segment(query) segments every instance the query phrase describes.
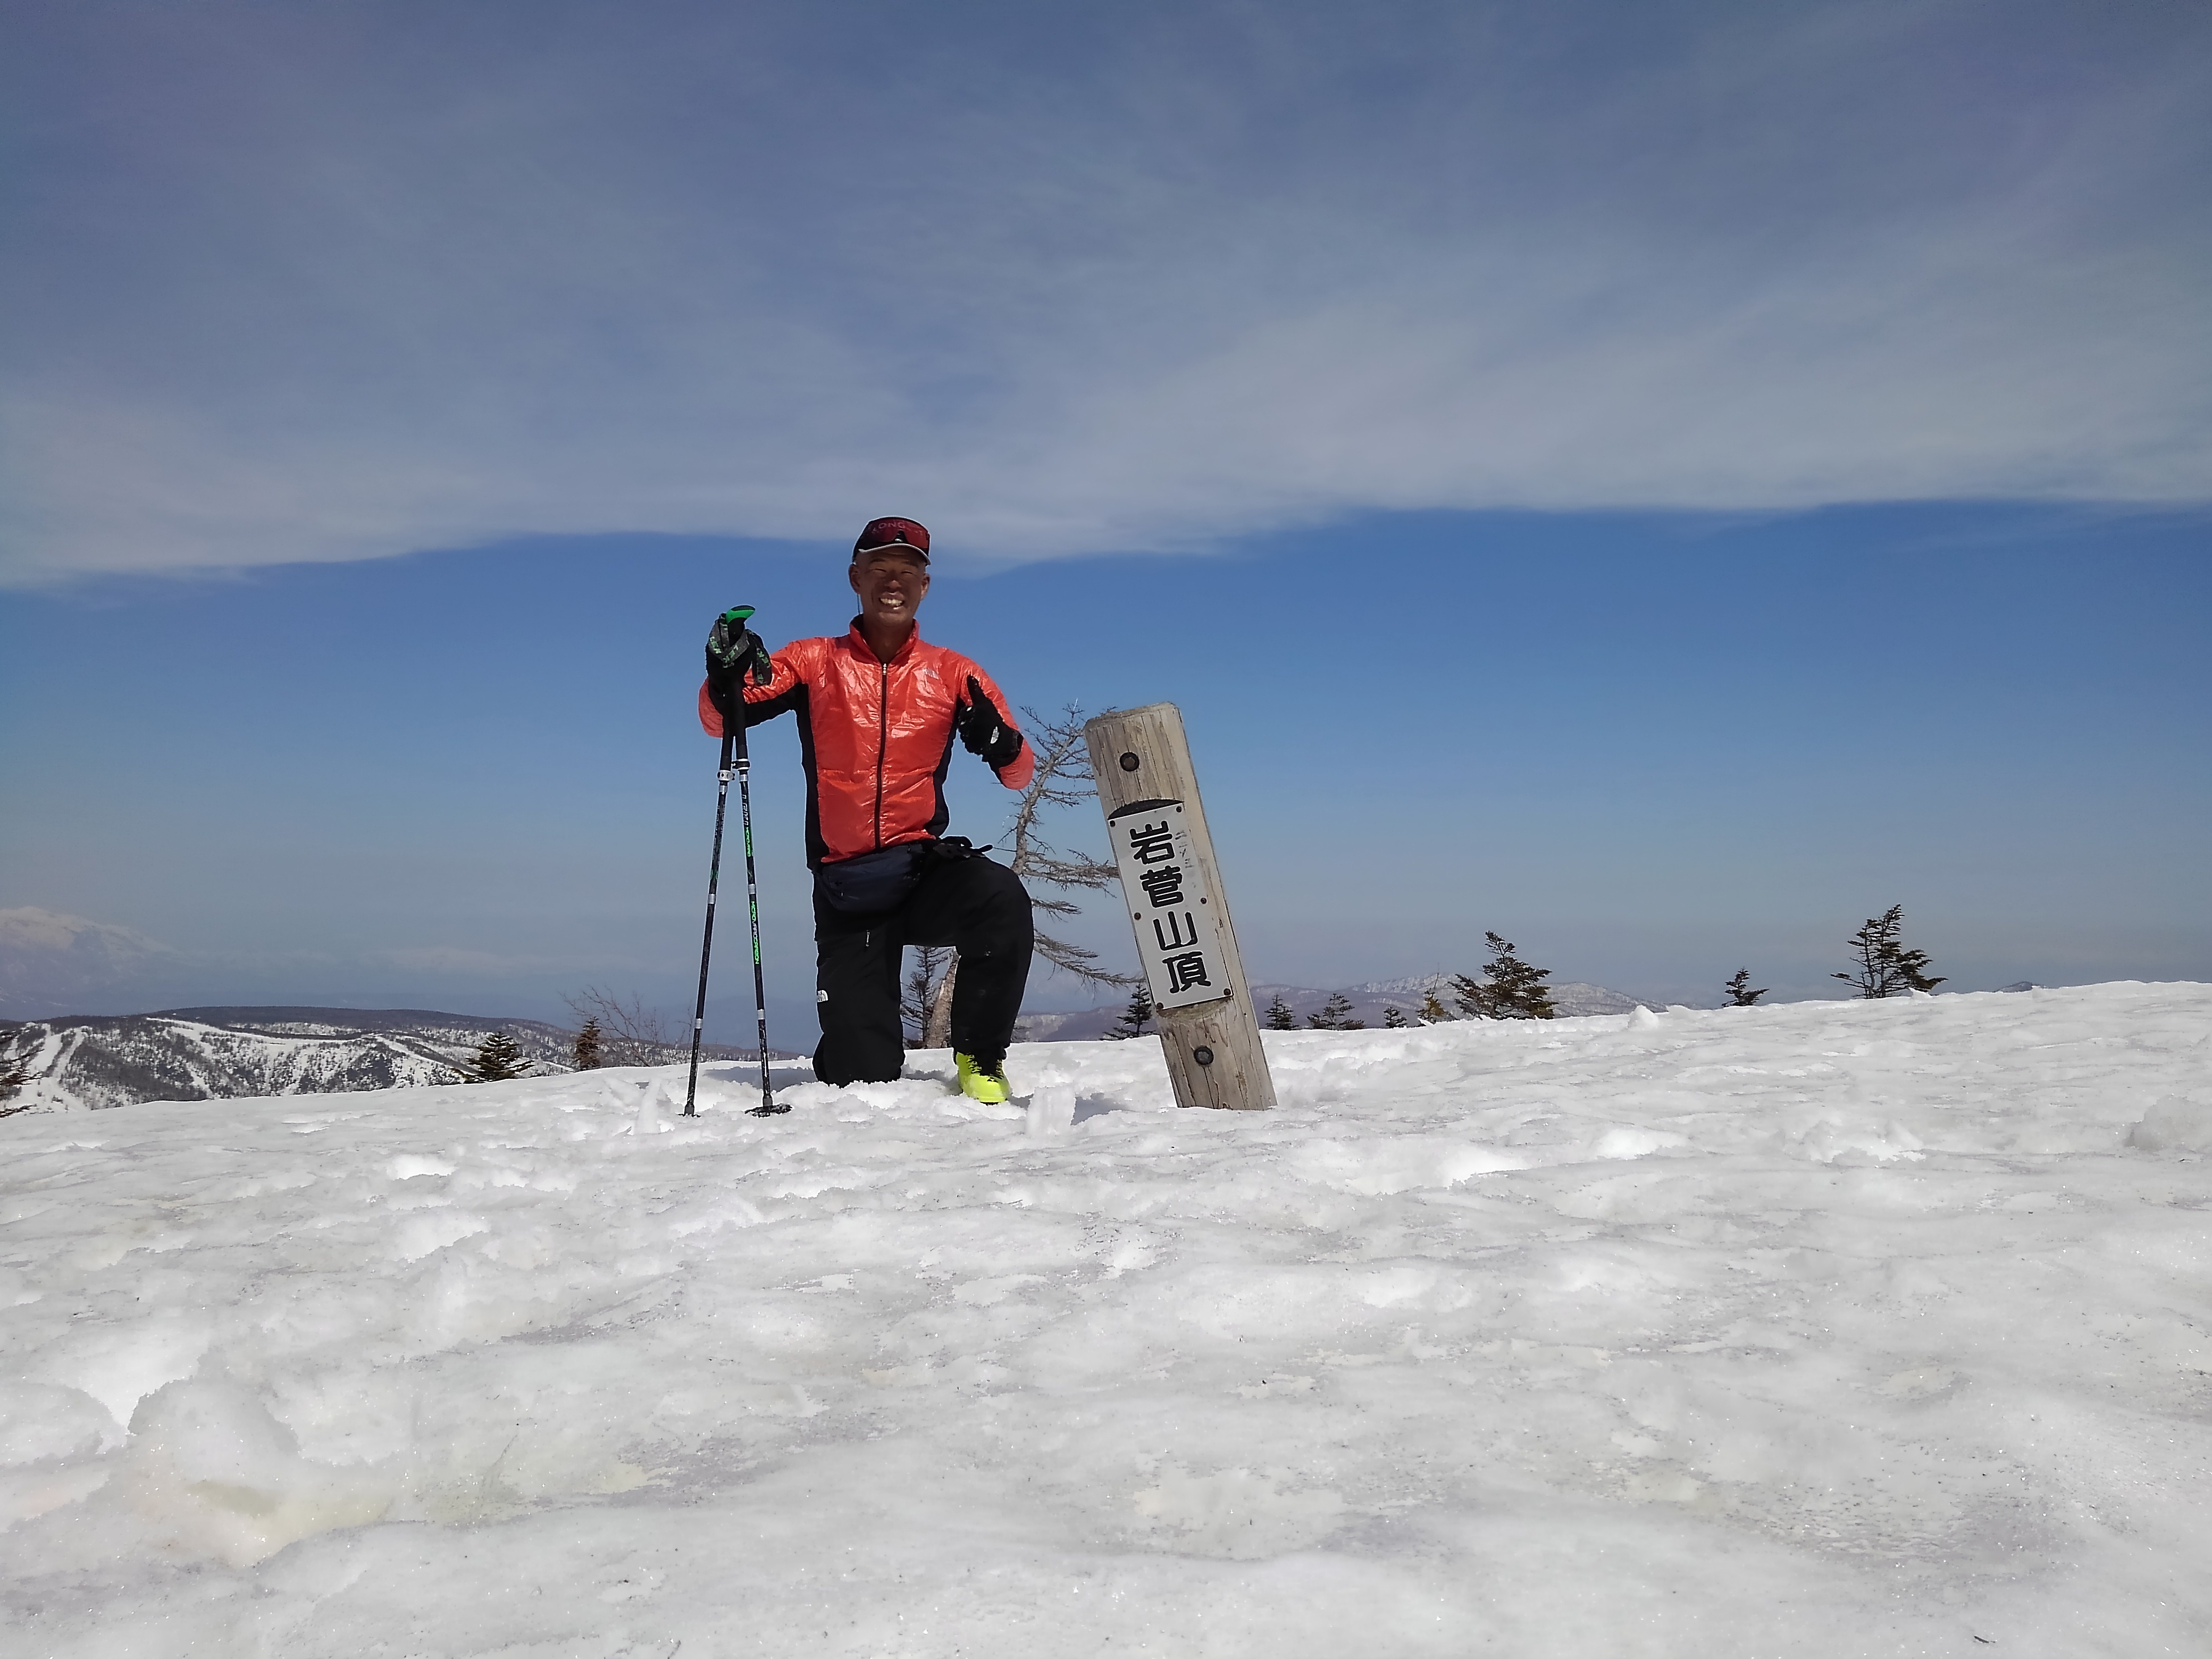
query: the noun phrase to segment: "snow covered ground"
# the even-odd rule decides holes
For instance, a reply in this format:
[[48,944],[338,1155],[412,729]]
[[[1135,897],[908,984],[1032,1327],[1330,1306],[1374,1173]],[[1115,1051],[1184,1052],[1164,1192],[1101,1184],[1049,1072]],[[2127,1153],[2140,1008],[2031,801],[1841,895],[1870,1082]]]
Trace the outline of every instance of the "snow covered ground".
[[1030,1108],[978,1109],[951,1093],[941,1054],[901,1084],[834,1091],[787,1067],[789,1116],[752,1120],[744,1068],[716,1066],[699,1120],[672,1115],[681,1071],[21,1117],[0,1127],[6,1386],[0,1396],[1,1650],[27,1656],[1284,1655],[2207,1655],[2212,1626],[2212,986],[2130,984],[2017,994],[1269,1037],[1282,1109],[1262,1116],[1174,1112],[1152,1042],[1035,1045],[1012,1057]]

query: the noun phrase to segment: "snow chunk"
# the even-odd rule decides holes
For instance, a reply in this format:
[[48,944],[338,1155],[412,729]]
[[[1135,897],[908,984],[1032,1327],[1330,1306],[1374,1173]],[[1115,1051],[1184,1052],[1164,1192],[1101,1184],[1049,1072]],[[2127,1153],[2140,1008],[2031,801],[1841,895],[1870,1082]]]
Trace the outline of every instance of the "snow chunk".
[[393,1486],[362,1474],[313,1465],[302,1457],[295,1435],[273,1418],[258,1394],[232,1381],[211,1379],[172,1383],[149,1395],[135,1413],[126,1481],[131,1504],[167,1547],[191,1557],[211,1557],[235,1568],[249,1565],[294,1541],[318,1532],[377,1520],[392,1506]]
[[90,1396],[76,1389],[32,1382],[0,1385],[0,1468],[13,1468],[54,1460],[90,1457],[119,1442],[112,1413]]
[[1375,1141],[1351,1142],[1332,1139],[1307,1141],[1284,1160],[1285,1169],[1300,1178],[1363,1196],[1389,1195],[1423,1188],[1450,1188],[1479,1175],[1526,1169],[1530,1160],[1521,1154],[1439,1136],[1401,1135]]
[[2145,1151],[2182,1151],[2212,1153],[2212,1094],[2172,1094],[2158,1098],[2128,1133],[2128,1143]]
[[454,1243],[489,1231],[489,1224],[482,1217],[457,1211],[443,1211],[414,1215],[396,1230],[388,1252],[392,1259],[401,1261],[414,1261]]

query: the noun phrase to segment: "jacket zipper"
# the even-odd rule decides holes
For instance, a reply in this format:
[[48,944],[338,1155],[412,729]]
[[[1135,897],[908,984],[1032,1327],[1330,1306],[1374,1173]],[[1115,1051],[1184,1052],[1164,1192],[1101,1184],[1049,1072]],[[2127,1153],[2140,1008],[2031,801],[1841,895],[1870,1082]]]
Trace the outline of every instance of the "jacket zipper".
[[877,850],[882,849],[882,814],[884,782],[884,769],[888,737],[888,690],[889,668],[887,664],[881,665],[881,682],[879,697],[879,738],[875,800],[875,844]]

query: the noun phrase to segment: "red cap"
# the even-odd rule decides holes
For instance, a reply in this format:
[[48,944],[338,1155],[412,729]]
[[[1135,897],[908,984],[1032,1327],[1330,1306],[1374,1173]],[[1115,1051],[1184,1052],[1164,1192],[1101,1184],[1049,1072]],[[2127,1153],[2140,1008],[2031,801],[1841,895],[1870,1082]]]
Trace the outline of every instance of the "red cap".
[[928,562],[930,538],[927,529],[917,522],[900,516],[874,519],[866,526],[854,544],[854,554],[856,558],[866,553],[892,548],[903,548],[915,552],[926,565]]

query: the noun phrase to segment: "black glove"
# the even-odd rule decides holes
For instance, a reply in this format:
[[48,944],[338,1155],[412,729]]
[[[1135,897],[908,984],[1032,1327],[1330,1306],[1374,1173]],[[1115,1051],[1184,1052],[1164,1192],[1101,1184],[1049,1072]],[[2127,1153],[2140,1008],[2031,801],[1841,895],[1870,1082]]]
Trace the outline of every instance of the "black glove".
[[958,734],[966,748],[996,769],[1004,768],[1021,754],[1023,738],[997,709],[973,675],[967,681],[967,699],[956,715]]
[[775,671],[764,642],[745,625],[754,612],[751,607],[738,606],[723,612],[714,623],[705,650],[708,696],[726,720],[736,718],[740,708],[744,676],[750,669],[755,684],[764,686],[772,683]]

